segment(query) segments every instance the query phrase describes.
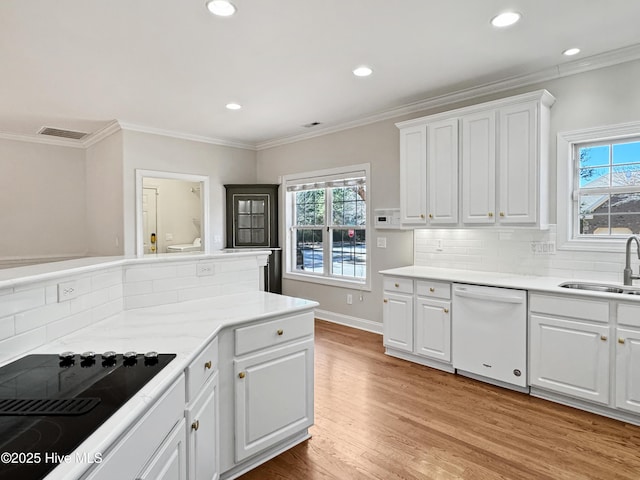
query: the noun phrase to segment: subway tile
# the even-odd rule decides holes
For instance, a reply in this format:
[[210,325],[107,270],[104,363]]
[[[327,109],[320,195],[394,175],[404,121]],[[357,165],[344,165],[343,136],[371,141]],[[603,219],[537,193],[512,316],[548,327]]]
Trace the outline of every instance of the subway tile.
[[53,322],[71,314],[70,302],[48,304],[44,306],[24,312],[15,315],[15,327],[16,333],[22,333],[37,328],[42,327],[49,323]]
[[13,336],[16,333],[15,328],[15,320],[13,316],[8,317],[0,318],[0,340]]
[[[198,285],[199,281],[199,277],[193,276],[192,277],[170,278],[171,279],[153,280],[153,292],[163,292],[188,288]],[[205,276],[200,278],[206,278]]]
[[0,341],[0,362],[6,361],[44,344],[47,340],[45,327],[41,327],[27,332],[10,337]]
[[92,314],[90,310],[83,311],[74,315],[67,316],[60,320],[48,324],[44,327],[46,330],[46,340],[51,341],[72,333],[91,324],[92,322]]
[[122,284],[123,278],[122,268],[118,269],[96,274],[91,277],[91,290],[97,290],[104,289],[112,286]]
[[121,298],[101,305],[94,308],[91,312],[92,323],[98,322],[116,314],[120,313],[123,309],[123,299]]
[[123,285],[123,293],[125,297],[148,294],[153,292],[153,281],[148,280],[146,281],[132,282],[128,282]]
[[123,286],[121,282],[120,284],[114,285],[110,287],[107,289],[108,293],[108,296],[109,300],[115,300],[123,298]]
[[57,303],[58,299],[58,293],[57,284],[53,284],[55,285],[47,285],[45,288],[45,302],[48,304]]
[[127,282],[135,282],[149,280],[154,280],[166,278],[174,278],[176,275],[176,265],[164,266],[144,266],[138,266],[125,268],[124,281]]
[[140,295],[124,297],[124,309],[126,310],[130,309],[175,303],[178,301],[178,293],[175,291],[168,291],[170,292],[155,293],[144,295]]
[[45,291],[44,287],[36,288],[36,289],[24,290],[0,297],[0,317],[8,316],[20,312],[39,307],[45,304]]

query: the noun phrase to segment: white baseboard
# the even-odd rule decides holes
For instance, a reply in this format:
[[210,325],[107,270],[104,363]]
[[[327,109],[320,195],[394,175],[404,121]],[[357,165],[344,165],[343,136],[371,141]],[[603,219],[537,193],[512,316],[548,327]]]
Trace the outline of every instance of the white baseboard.
[[369,320],[328,311],[319,309],[315,309],[315,317],[319,319],[355,328],[374,333],[382,335],[383,331],[383,324]]

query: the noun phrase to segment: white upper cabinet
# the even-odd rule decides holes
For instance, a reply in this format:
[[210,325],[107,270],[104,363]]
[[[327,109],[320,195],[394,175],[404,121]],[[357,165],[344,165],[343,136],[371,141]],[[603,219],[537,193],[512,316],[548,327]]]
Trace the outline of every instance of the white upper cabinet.
[[401,184],[400,195],[401,223],[407,225],[422,226],[426,225],[427,196],[426,191],[427,176],[426,171],[426,124],[400,130],[400,179]]
[[427,124],[427,197],[428,223],[432,225],[445,224],[457,224],[458,218],[458,119],[452,119],[443,121]]
[[496,176],[495,178],[496,156],[496,118],[494,110],[462,116],[462,222],[466,224],[481,224],[494,223]]
[[548,91],[542,90],[407,121],[396,124],[400,130],[401,200],[400,204],[402,223],[408,226],[469,226],[502,225],[548,228],[548,196],[549,110],[555,99]]

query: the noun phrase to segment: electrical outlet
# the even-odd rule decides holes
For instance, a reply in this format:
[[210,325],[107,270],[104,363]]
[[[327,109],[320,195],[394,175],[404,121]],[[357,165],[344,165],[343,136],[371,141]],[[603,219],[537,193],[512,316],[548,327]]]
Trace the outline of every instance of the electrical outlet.
[[353,303],[353,299],[352,294],[347,294],[346,299],[347,304],[350,305]]
[[173,241],[173,234],[171,233],[166,233],[165,236],[165,241]]
[[209,276],[214,275],[215,271],[215,267],[213,262],[201,262],[197,264],[196,271],[197,276]]
[[443,251],[443,240],[441,239],[437,239],[436,251]]
[[531,248],[531,252],[535,255],[551,255],[556,253],[555,246],[555,241],[544,241],[538,242],[533,240],[530,244]]
[[77,286],[75,281],[67,281],[69,282],[58,283],[58,303],[65,301],[75,298],[79,295]]
[[386,237],[377,237],[377,247],[380,248],[386,248],[387,244],[386,239],[387,241]]

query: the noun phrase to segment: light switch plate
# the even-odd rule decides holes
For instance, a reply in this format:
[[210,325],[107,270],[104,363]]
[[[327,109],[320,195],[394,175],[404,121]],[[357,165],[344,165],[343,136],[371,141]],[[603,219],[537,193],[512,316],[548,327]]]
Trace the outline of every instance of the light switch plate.
[[386,248],[386,237],[377,237],[377,247],[380,248]]

